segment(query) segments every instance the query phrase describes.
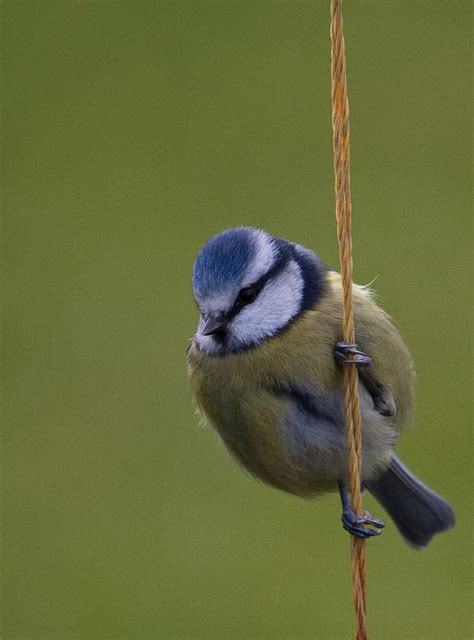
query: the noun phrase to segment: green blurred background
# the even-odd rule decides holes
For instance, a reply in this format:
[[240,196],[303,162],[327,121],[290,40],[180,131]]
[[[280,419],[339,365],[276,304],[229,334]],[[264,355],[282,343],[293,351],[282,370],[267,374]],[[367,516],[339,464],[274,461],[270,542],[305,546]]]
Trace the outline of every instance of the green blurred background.
[[[352,637],[353,623],[348,538],[340,527],[337,496],[309,502],[266,488],[237,468],[211,430],[199,428],[187,386],[184,351],[198,319],[189,284],[193,260],[205,238],[227,227],[248,223],[310,246],[337,266],[332,165],[329,70],[329,2],[12,1],[2,2],[4,254],[3,560],[2,637],[8,639],[340,639]],[[472,638],[472,442],[470,436],[469,271],[471,199],[471,2],[346,2],[345,24],[351,109],[355,279],[363,284],[378,276],[375,287],[385,308],[394,316],[415,358],[418,376],[415,428],[407,431],[399,451],[420,476],[452,501],[458,516],[457,528],[420,554],[405,546],[392,526],[368,548],[368,600],[372,638],[461,639]],[[369,496],[365,502],[375,515],[384,515]]]

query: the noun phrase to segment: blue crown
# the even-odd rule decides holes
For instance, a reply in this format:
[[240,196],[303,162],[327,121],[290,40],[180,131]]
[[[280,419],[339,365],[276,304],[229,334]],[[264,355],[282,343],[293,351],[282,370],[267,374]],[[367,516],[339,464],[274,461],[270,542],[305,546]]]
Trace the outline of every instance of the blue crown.
[[196,258],[193,270],[193,288],[196,295],[203,296],[220,289],[239,284],[250,262],[255,255],[256,249],[255,237],[258,230],[245,227],[241,227],[224,231],[216,235],[207,241]]

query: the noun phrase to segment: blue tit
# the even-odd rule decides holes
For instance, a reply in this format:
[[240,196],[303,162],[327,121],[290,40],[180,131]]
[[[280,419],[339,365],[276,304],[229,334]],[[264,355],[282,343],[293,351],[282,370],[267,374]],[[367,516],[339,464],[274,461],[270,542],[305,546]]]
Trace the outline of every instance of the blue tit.
[[297,496],[310,497],[339,489],[343,507],[342,524],[353,535],[367,537],[379,534],[384,523],[366,513],[359,517],[352,512],[347,490],[348,478],[341,367],[350,362],[360,365],[359,387],[362,417],[362,483],[384,507],[407,542],[418,549],[426,546],[434,534],[454,526],[454,514],[450,506],[412,474],[395,455],[394,451],[404,426],[410,422],[414,398],[414,371],[409,351],[389,317],[374,301],[369,288],[353,285],[353,302],[357,346],[342,343],[342,293],[340,275],[329,269],[317,255],[304,247],[253,228],[242,227],[224,231],[208,240],[196,258],[193,271],[193,293],[201,314],[196,333],[187,351],[190,384],[197,407],[204,419],[214,426],[228,449],[241,465],[262,481]]

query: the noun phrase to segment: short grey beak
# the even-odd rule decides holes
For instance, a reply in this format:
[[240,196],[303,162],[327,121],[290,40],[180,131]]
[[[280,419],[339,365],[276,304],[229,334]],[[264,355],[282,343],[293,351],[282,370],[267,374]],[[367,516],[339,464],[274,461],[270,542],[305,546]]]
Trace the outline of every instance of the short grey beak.
[[225,317],[221,314],[217,315],[211,315],[204,319],[204,325],[202,329],[202,334],[205,336],[225,334],[227,325],[228,323]]

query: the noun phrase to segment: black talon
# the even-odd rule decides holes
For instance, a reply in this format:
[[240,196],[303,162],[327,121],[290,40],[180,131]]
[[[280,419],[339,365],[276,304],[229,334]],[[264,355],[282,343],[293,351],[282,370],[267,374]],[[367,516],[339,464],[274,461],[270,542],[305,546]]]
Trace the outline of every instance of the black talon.
[[372,517],[370,513],[368,511],[364,511],[363,514],[364,523],[375,527],[376,528],[380,528],[380,529],[385,527],[385,524],[381,519]]
[[343,342],[337,342],[334,351],[335,358],[337,362],[343,365],[371,366],[372,360],[368,355],[356,348],[356,345]]
[[[338,483],[343,510],[341,518],[343,528],[352,535],[364,538],[380,535],[385,524],[382,520],[373,517],[366,511],[360,516],[354,513],[352,509],[348,493],[346,490],[343,482]],[[366,524],[367,525],[375,528],[365,528]]]
[[365,528],[359,525],[372,524],[362,517],[356,515],[352,510],[348,512],[343,512],[341,519],[343,528],[351,534],[358,537],[367,538],[379,535],[382,533],[381,528]]
[[396,413],[396,406],[393,396],[390,391],[381,384],[374,380],[371,373],[368,369],[372,364],[372,358],[360,350],[355,345],[343,342],[337,342],[334,349],[334,354],[336,362],[342,365],[356,365],[360,367],[359,374],[360,380],[364,385],[372,398],[375,409],[382,415],[388,417],[393,417]]

